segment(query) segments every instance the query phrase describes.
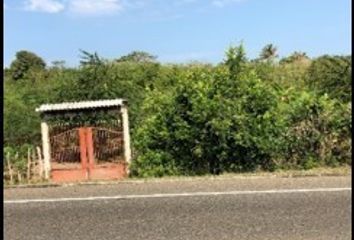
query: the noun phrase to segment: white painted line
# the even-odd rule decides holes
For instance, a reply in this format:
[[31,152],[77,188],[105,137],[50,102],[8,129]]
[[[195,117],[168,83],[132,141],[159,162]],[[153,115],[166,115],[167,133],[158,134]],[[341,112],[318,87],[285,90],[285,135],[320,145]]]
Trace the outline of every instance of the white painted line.
[[293,193],[316,192],[330,192],[347,191],[351,191],[351,188],[347,187],[345,188],[324,188],[302,189],[284,189],[264,190],[242,191],[237,191],[215,192],[202,192],[180,193],[160,193],[156,194],[136,195],[127,195],[105,196],[79,197],[77,198],[59,198],[37,199],[32,199],[10,200],[5,200],[4,203],[7,204],[14,204],[33,203],[56,202],[81,201],[107,200],[122,199],[127,199],[150,198],[160,198],[175,197],[198,196],[207,196],[230,195],[237,195],[260,194],[264,194],[287,193]]

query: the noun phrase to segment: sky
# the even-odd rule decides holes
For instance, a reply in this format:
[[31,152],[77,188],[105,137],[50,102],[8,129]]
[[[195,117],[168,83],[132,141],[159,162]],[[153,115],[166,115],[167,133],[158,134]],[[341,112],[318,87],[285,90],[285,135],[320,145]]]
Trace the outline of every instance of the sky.
[[277,46],[280,58],[296,51],[306,52],[311,58],[325,54],[339,55],[351,53],[351,0],[345,0],[4,0],[4,65],[8,67],[14,59],[17,51],[24,50],[34,52],[45,60],[49,66],[52,61],[64,60],[67,66],[77,66],[79,62],[80,49],[91,52],[97,52],[102,58],[113,59],[134,51],[145,51],[157,56],[160,62],[169,63],[184,63],[194,61],[217,63],[223,61],[225,50],[231,45],[236,45],[243,42],[249,59],[256,58],[266,44],[271,43]]

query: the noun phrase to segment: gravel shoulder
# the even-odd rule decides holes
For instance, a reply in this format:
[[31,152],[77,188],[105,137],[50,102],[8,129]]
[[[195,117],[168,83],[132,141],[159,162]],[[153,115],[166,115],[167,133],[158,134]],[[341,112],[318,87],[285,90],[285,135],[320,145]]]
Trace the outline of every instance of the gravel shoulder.
[[104,196],[151,194],[176,193],[205,192],[245,191],[289,189],[333,188],[351,187],[351,175],[346,176],[328,176],[286,177],[262,176],[227,177],[211,178],[197,178],[179,181],[175,180],[145,181],[124,181],[112,183],[96,184],[80,184],[66,185],[57,187],[37,188],[9,188],[4,190],[4,200],[29,199],[56,198],[89,197]]

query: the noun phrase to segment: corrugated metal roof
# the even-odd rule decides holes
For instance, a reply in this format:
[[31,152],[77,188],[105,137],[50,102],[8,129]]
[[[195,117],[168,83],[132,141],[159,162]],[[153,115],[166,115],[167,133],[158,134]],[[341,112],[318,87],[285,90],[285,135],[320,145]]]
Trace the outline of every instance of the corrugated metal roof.
[[42,105],[38,108],[36,108],[36,112],[45,112],[52,111],[71,110],[80,109],[97,108],[101,108],[119,106],[126,105],[127,101],[123,99],[112,99],[110,100],[105,100],[89,101],[73,102],[69,102],[54,104],[44,104]]

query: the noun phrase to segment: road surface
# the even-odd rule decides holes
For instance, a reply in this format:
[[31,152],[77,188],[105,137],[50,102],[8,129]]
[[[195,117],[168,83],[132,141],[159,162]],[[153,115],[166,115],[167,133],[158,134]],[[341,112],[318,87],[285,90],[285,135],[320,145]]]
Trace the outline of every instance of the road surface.
[[86,239],[154,239],[208,239],[212,240],[233,239],[309,239],[313,240],[340,239],[351,239],[351,176],[339,177],[314,177],[292,178],[253,177],[178,181],[165,181],[128,183],[41,188],[4,189],[4,237],[9,240],[16,239],[30,240],[35,239],[71,240]]

